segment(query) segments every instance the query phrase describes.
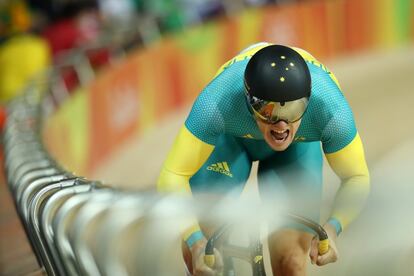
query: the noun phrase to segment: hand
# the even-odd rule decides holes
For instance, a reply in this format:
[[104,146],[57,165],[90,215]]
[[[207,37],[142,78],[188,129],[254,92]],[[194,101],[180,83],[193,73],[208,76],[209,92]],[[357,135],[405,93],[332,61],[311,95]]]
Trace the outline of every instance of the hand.
[[215,264],[213,268],[208,267],[204,262],[205,250],[206,245],[208,241],[204,238],[194,243],[190,250],[192,255],[193,269],[193,276],[211,276],[218,275],[222,272],[223,266],[223,261],[221,256],[219,252],[215,249],[214,250],[215,260]]
[[320,266],[327,265],[325,264],[336,262],[339,256],[338,251],[336,245],[337,234],[335,228],[330,224],[328,223],[324,225],[324,228],[328,235],[329,243],[329,247],[328,252],[327,252],[323,255],[319,255],[318,248],[318,244],[319,240],[317,236],[314,237],[311,243],[310,254],[309,254],[311,261],[311,263]]

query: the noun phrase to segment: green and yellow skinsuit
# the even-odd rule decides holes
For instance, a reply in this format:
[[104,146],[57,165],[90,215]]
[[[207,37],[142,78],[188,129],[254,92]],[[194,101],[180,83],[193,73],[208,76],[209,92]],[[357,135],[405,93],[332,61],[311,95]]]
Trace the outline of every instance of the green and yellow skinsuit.
[[[277,198],[281,195],[291,197],[294,205],[301,206],[297,211],[312,219],[319,219],[319,208],[322,190],[322,150],[331,167],[341,180],[341,185],[337,193],[329,222],[335,226],[338,234],[359,214],[369,193],[370,185],[369,174],[364,155],[363,145],[356,128],[352,112],[333,73],[304,50],[293,47],[305,59],[311,74],[312,89],[309,104],[292,144],[283,152],[275,152],[267,145],[254,118],[248,110],[244,89],[244,71],[251,56],[269,43],[258,43],[247,48],[222,66],[214,78],[199,95],[195,102],[168,155],[158,180],[158,191],[191,194],[208,191],[221,193],[231,191],[241,192],[250,172],[252,162],[259,160],[258,181],[262,197]],[[184,233],[184,239],[189,246],[202,237],[200,226],[196,225]]]

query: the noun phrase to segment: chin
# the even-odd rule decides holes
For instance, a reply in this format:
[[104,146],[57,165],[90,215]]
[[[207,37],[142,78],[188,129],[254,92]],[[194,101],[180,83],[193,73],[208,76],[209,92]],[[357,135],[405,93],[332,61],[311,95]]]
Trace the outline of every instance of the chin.
[[278,146],[271,144],[268,143],[271,148],[275,151],[283,151],[287,149],[289,147],[290,143],[286,143],[286,145],[276,145]]
[[292,143],[292,139],[289,137],[284,141],[282,143],[278,142],[275,142],[272,137],[266,137],[268,138],[264,140],[267,142],[267,143],[273,150],[278,151],[283,151],[287,149],[290,145]]

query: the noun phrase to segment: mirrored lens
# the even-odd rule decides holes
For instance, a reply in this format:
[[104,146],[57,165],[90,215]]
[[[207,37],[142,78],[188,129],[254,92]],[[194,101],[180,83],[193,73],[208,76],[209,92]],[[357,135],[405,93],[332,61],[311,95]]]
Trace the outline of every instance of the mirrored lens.
[[297,100],[282,103],[276,102],[258,101],[251,103],[253,109],[256,116],[265,121],[269,123],[275,123],[281,120],[291,123],[297,121],[302,117],[306,110],[309,100],[305,97]]

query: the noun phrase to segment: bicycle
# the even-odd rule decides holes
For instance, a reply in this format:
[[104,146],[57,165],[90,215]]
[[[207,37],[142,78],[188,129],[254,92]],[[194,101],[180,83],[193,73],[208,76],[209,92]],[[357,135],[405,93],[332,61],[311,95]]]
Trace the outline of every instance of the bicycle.
[[[257,234],[250,237],[250,244],[246,247],[239,246],[231,244],[227,241],[222,243],[220,250],[222,254],[224,267],[221,276],[235,276],[235,271],[233,265],[233,259],[235,258],[249,262],[254,276],[266,276],[263,257],[263,246]],[[321,225],[309,219],[293,214],[286,214],[286,218],[304,225],[314,230],[319,238],[318,250],[321,255],[325,254],[329,248],[329,242],[327,233]],[[210,267],[214,267],[215,263],[215,259],[214,250],[216,242],[226,233],[231,226],[231,224],[226,224],[217,229],[208,240],[205,250],[204,262]]]

